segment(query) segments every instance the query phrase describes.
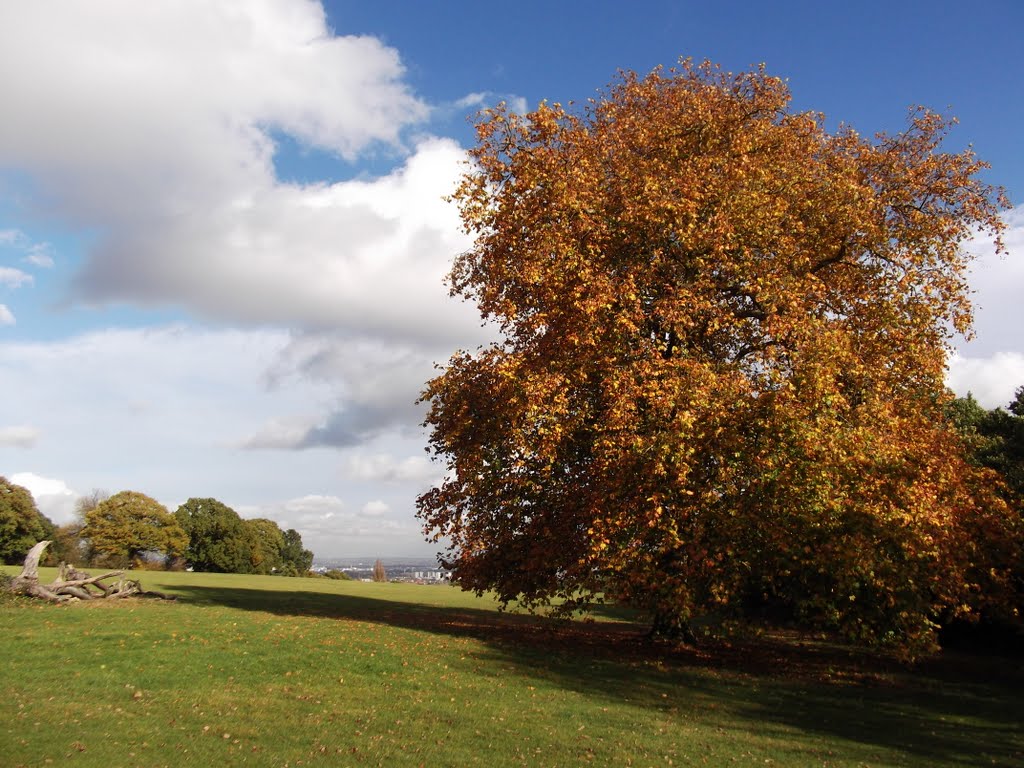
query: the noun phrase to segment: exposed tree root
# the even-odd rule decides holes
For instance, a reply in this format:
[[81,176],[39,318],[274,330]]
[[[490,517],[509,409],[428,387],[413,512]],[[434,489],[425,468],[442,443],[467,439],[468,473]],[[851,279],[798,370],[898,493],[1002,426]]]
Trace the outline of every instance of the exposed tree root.
[[[132,596],[153,597],[170,601],[177,598],[159,592],[143,590],[139,581],[125,578],[123,570],[110,571],[101,575],[93,576],[62,563],[57,577],[52,583],[45,585],[39,583],[38,569],[40,557],[50,542],[42,540],[32,548],[26,557],[22,573],[11,581],[9,588],[13,592],[60,603],[100,599],[118,599]],[[117,579],[109,584],[104,583],[107,579]]]

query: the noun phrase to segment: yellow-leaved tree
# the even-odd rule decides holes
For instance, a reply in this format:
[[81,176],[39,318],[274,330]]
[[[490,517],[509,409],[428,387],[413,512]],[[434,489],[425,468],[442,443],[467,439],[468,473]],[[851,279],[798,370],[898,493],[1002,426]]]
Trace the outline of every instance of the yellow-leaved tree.
[[94,558],[102,564],[117,567],[126,567],[151,555],[174,557],[184,553],[189,544],[189,536],[174,515],[153,498],[135,491],[122,491],[101,501],[85,513],[85,525],[81,532],[82,537],[87,539]]
[[859,641],[919,648],[930,643],[936,619],[1010,605],[1007,563],[988,561],[991,541],[1020,541],[991,476],[965,462],[958,437],[943,422],[945,364],[951,335],[971,328],[964,241],[981,231],[1000,237],[1003,194],[977,179],[984,166],[970,151],[952,154],[938,150],[950,122],[924,109],[912,110],[905,132],[866,139],[848,127],[827,133],[821,114],[791,112],[785,83],[760,69],[736,74],[686,61],[642,78],[628,73],[580,110],[549,103],[524,116],[500,106],[480,115],[471,167],[454,196],[476,245],[456,259],[450,278],[452,293],[473,299],[503,338],[473,353],[457,353],[425,390],[433,453],[448,467],[445,481],[418,498],[426,532],[448,546],[443,558],[460,585],[537,605],[556,599],[573,609],[606,595],[650,611],[655,632],[687,638],[693,618],[768,615],[836,629]]

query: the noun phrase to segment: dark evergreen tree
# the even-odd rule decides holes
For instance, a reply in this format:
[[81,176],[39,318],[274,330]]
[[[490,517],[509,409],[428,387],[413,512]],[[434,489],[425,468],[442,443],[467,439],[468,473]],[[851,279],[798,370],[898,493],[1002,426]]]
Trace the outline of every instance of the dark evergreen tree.
[[191,498],[176,510],[175,516],[190,538],[184,557],[194,570],[206,572],[247,573],[252,572],[252,541],[237,512],[216,499],[208,498]]
[[304,575],[310,571],[313,559],[313,554],[310,550],[304,549],[301,535],[294,529],[288,529],[284,534],[284,545],[281,550],[282,567],[281,572],[286,575]]

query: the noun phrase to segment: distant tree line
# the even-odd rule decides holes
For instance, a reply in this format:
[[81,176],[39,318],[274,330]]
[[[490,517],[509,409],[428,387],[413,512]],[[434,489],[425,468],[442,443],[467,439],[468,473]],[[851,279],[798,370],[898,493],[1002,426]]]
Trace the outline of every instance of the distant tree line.
[[304,548],[300,534],[294,529],[282,530],[274,521],[265,518],[242,519],[235,510],[213,498],[191,498],[172,513],[151,497],[135,491],[123,491],[112,496],[96,490],[78,500],[75,521],[58,527],[39,511],[30,492],[0,476],[0,560],[6,564],[20,564],[31,547],[44,538],[53,542],[47,553],[47,563],[65,562],[76,566],[192,568],[197,571],[254,574],[305,575],[311,569],[313,553]]
[[307,573],[312,565],[313,553],[303,548],[300,534],[294,529],[282,531],[276,522],[265,518],[243,519],[231,508],[216,499],[208,498],[191,498],[177,509],[174,515],[178,523],[187,536],[188,543],[184,550],[184,558],[194,570],[209,572],[298,575]]

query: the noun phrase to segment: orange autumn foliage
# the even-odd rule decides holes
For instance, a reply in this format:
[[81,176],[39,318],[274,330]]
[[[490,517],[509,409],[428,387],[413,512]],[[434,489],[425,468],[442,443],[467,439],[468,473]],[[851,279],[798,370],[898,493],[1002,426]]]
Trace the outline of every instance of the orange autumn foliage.
[[536,606],[556,599],[577,608],[605,594],[650,611],[658,630],[685,634],[693,617],[779,613],[811,625],[835,628],[858,640],[917,647],[930,641],[936,616],[975,613],[986,600],[999,600],[1007,575],[987,563],[972,536],[1012,536],[1007,509],[981,471],[966,464],[957,436],[943,425],[944,374],[951,333],[970,329],[965,241],[981,229],[1000,237],[1002,194],[976,178],[983,165],[970,151],[949,155],[938,150],[950,122],[925,110],[914,110],[903,134],[865,139],[848,127],[828,134],[822,115],[791,112],[785,83],[759,70],[735,74],[687,62],[640,78],[630,72],[579,111],[548,103],[523,116],[501,106],[480,115],[471,167],[454,196],[475,246],[457,258],[450,276],[452,293],[473,299],[501,332],[502,341],[472,353],[458,353],[425,390],[432,450],[448,469],[446,480],[417,500],[426,531],[448,547],[444,557],[460,585]]

